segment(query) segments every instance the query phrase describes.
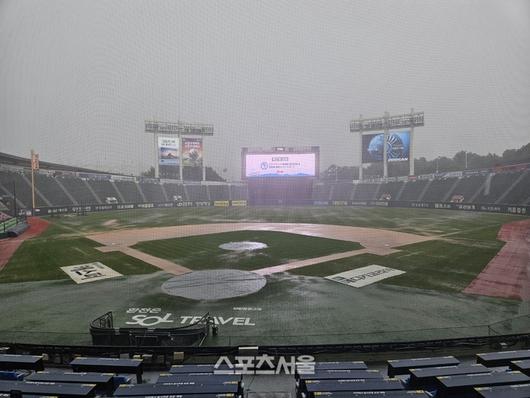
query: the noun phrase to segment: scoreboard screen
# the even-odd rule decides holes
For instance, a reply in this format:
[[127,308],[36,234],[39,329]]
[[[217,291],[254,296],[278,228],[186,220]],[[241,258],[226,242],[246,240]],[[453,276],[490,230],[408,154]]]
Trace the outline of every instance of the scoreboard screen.
[[274,153],[246,153],[244,156],[244,175],[246,178],[267,177],[315,177],[317,174],[317,158],[316,153],[304,153],[282,152]]

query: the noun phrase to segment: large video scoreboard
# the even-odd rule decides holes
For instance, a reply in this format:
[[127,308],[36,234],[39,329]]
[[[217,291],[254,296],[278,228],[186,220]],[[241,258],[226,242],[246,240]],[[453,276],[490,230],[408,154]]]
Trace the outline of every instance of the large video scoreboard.
[[319,147],[294,148],[284,147],[278,147],[267,150],[242,148],[242,179],[265,178],[276,178],[281,177],[285,178],[300,177],[317,177],[319,169]]

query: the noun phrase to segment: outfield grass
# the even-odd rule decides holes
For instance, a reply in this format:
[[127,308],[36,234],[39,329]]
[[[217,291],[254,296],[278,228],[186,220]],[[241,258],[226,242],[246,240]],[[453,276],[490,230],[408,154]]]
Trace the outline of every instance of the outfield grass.
[[95,249],[97,243],[85,238],[72,238],[50,239],[44,237],[25,241],[8,264],[0,273],[0,283],[24,282],[28,281],[51,280],[70,279],[59,267],[99,261],[124,275],[133,274],[144,274],[159,270],[148,264],[119,252],[103,253]]
[[[335,253],[361,249],[362,247],[359,243],[273,231],[237,231],[232,232],[141,242],[132,247],[149,254],[169,260],[195,270],[221,268],[227,268],[249,270],[286,263],[290,261],[317,257]],[[267,244],[267,248],[250,252],[233,252],[219,248],[220,244],[238,241],[255,241]]]
[[435,240],[399,247],[400,252],[385,256],[379,256],[371,254],[367,254],[319,264],[297,269],[290,272],[294,274],[310,276],[319,276],[323,277],[373,264],[381,265],[405,271],[407,273],[379,282],[386,284],[426,289],[454,292],[462,291],[482,270],[495,255],[502,246],[501,242],[489,243],[488,247],[467,245],[440,240]]

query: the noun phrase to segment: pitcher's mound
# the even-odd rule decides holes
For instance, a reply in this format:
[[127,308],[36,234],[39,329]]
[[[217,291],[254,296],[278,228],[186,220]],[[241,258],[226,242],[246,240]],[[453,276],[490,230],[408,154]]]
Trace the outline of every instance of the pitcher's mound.
[[167,294],[195,300],[216,300],[244,296],[257,292],[263,288],[266,284],[266,278],[253,272],[230,269],[219,269],[215,270],[196,271],[174,277],[165,282],[162,286],[162,290]]

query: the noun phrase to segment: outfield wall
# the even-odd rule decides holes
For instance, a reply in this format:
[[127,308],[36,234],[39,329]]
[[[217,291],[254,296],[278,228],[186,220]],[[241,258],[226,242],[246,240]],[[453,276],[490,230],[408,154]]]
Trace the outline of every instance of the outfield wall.
[[[481,212],[511,214],[530,216],[530,206],[468,203],[434,202],[383,201],[381,200],[371,200],[367,201],[309,201],[304,205],[323,207],[342,207],[346,206],[357,207],[376,207],[409,208],[436,209]],[[46,207],[39,207],[34,209],[34,215],[38,216],[79,213],[86,213],[106,211],[159,208],[178,208],[217,207],[246,207],[249,203],[245,200],[222,200],[220,201],[197,201],[167,202],[155,203],[151,202],[141,203],[117,204],[76,205],[68,206]],[[282,205],[275,202],[269,204],[272,206]]]
[[314,201],[312,205],[319,206],[354,206],[377,207],[412,208],[436,209],[453,210],[468,211],[525,215],[530,215],[530,206],[516,205],[483,204],[477,203],[463,203],[441,202],[421,202],[393,201],[372,200],[368,201]]

